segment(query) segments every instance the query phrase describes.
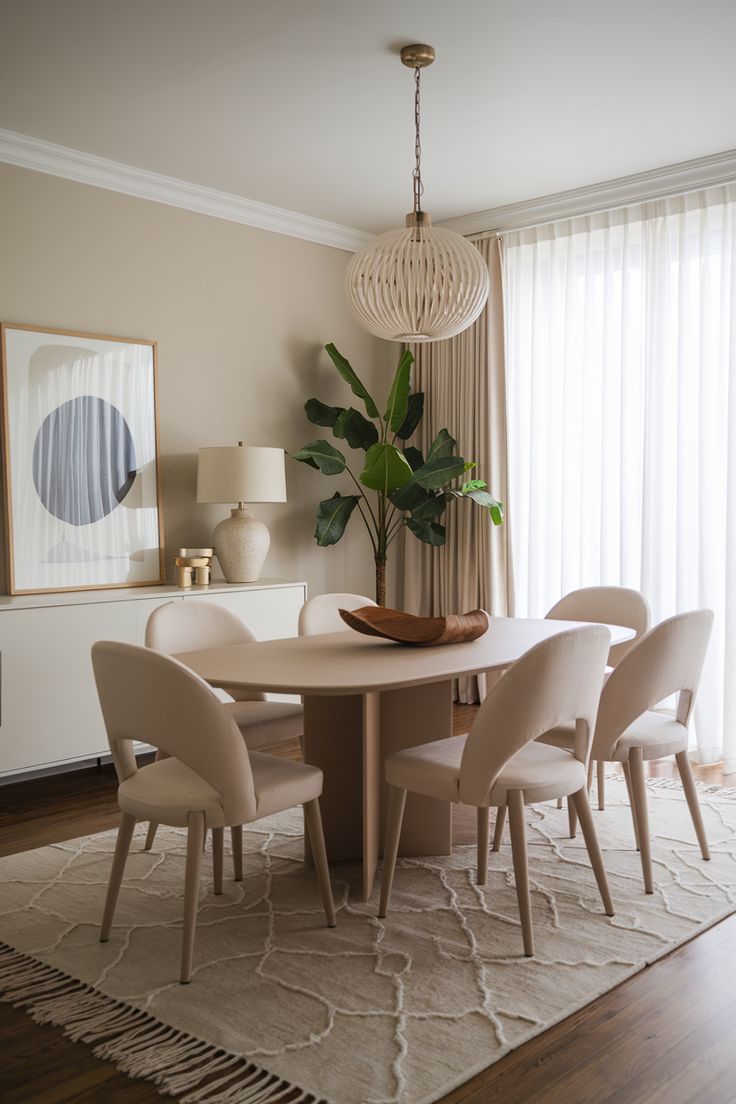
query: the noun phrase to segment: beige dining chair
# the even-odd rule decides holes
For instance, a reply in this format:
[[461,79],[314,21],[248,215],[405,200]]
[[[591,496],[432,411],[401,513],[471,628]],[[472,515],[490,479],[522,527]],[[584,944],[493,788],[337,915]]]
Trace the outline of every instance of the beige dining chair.
[[[230,713],[204,680],[172,657],[138,646],[113,642],[97,642],[92,649],[93,668],[108,739],[119,782],[118,799],[121,815],[100,934],[102,943],[108,940],[135,824],[140,819],[187,829],[183,936],[180,981],[190,981],[204,838],[209,827],[221,842],[225,826],[242,832],[241,825],[302,804],[328,927],[336,924],[319,804],[324,776],[317,767],[249,750]],[[132,741],[142,741],[158,748],[165,757],[138,769]],[[214,892],[222,893],[222,865],[214,848]]]
[[300,636],[347,631],[347,627],[340,617],[338,612],[340,608],[352,611],[367,606],[376,606],[376,602],[369,598],[357,594],[347,593],[330,593],[317,596],[309,600],[302,606],[299,616],[298,631]]
[[[524,805],[572,795],[606,914],[613,916],[613,906],[588,800],[587,764],[610,638],[608,630],[601,626],[587,626],[563,632],[533,647],[513,665],[487,695],[468,734],[405,749],[389,756],[384,763],[389,796],[379,917],[386,916],[393,881],[407,791],[478,808],[477,880],[482,886],[487,880],[489,837],[489,807],[496,807],[499,818],[509,812],[513,864],[525,955],[534,955]],[[567,721],[572,724],[576,735],[571,749],[553,747],[536,742],[541,734]]]
[[[178,653],[259,641],[258,637],[246,622],[234,612],[215,602],[198,598],[191,601],[171,601],[156,608],[148,618],[145,634],[145,646],[167,654]],[[240,729],[249,749],[256,750],[302,739],[303,730],[303,710],[301,704],[266,700],[266,695],[257,691],[229,687],[217,689],[218,696],[226,703],[227,711]],[[242,879],[242,861],[233,839],[236,881]],[[156,835],[156,823],[150,823],[144,849],[151,849]]]
[[[636,641],[650,628],[650,608],[645,598],[638,590],[617,586],[591,586],[572,591],[559,600],[546,614],[546,619],[581,621],[620,625],[634,630],[635,634],[630,640],[610,647],[607,674],[615,667]],[[599,761],[597,765],[597,797],[599,810],[605,809],[605,763]],[[594,760],[592,757],[589,766],[589,790],[591,785]]]
[[[644,763],[674,755],[703,859],[711,858],[688,752],[688,729],[713,624],[713,611],[703,609],[676,615],[655,626],[630,649],[606,681],[601,696],[591,753],[598,762],[621,763],[630,800],[635,838],[640,855],[646,893],[654,892]],[[545,744],[569,748],[574,738],[572,728],[567,725],[553,729],[541,738]],[[678,694],[676,713],[654,709],[673,694]],[[575,827],[575,810],[571,815],[571,835]]]

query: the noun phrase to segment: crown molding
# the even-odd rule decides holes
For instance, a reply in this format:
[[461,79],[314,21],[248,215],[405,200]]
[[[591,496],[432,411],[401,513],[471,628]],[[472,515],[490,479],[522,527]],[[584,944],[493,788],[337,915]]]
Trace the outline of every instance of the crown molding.
[[558,220],[625,206],[652,199],[679,194],[709,186],[736,180],[736,149],[725,152],[577,189],[562,192],[440,221],[436,224],[465,236],[480,235],[494,231],[505,231],[539,225]]
[[348,251],[354,252],[373,240],[374,235],[364,231],[266,204],[62,146],[5,129],[0,129],[0,161],[21,167],[198,213]]

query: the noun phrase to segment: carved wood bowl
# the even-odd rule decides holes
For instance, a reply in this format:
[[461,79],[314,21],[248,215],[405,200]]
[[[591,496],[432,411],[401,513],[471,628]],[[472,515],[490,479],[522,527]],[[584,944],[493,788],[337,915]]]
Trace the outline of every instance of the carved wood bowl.
[[461,615],[452,614],[445,617],[420,617],[386,607],[367,606],[353,611],[339,609],[339,613],[344,622],[355,630],[365,635],[383,637],[400,643],[423,647],[472,641],[480,637],[488,630],[489,619],[484,610],[477,609]]

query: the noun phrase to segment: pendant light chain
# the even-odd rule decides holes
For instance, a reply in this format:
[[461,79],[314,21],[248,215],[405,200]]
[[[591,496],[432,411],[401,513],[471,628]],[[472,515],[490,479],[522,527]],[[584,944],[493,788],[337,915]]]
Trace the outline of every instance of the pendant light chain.
[[421,178],[421,151],[420,128],[420,79],[421,69],[417,66],[414,70],[415,74],[415,167],[413,171],[413,185],[414,213],[418,215],[421,211],[421,198],[423,191],[423,186]]

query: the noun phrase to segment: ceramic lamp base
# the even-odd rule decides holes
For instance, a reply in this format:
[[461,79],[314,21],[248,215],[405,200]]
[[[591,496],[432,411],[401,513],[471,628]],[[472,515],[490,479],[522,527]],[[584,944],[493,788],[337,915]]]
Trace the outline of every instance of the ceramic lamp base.
[[256,519],[248,509],[233,508],[230,517],[220,522],[214,530],[213,539],[216,554],[225,579],[229,583],[254,582],[258,580],[270,546],[270,537],[268,529],[264,524]]

